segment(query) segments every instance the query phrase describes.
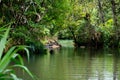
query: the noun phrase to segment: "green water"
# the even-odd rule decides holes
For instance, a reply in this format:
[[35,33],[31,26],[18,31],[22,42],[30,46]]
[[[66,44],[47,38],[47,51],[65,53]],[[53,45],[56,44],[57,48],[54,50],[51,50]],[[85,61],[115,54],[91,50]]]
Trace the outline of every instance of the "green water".
[[64,47],[75,47],[73,45],[73,43],[74,45],[73,40],[59,40],[59,44],[61,44],[63,48]]
[[[31,70],[34,75],[36,75],[37,79],[38,80],[120,80],[120,54],[118,50],[114,50],[108,49],[110,50],[105,50],[85,49],[75,49],[72,47],[63,47],[63,48],[56,50],[51,54],[50,53],[43,55],[32,55],[30,59],[30,60],[29,64],[25,58],[25,65]],[[18,68],[17,73],[17,74],[25,80],[32,80],[29,76],[20,70]]]

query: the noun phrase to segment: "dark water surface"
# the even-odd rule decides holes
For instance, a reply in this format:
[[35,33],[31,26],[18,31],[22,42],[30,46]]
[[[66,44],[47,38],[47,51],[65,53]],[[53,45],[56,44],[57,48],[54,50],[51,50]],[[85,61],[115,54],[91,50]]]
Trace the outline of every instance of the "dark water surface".
[[[34,75],[36,75],[37,79],[38,80],[120,80],[120,54],[118,50],[99,50],[91,49],[93,50],[87,49],[75,49],[72,47],[65,47],[67,48],[62,48],[53,52],[53,54],[47,53],[49,54],[41,55],[35,55],[31,56],[29,64],[25,58],[25,65],[31,70]],[[32,80],[28,75],[23,72],[20,71],[22,70],[17,70],[17,72],[19,75],[19,76],[24,78],[24,80]]]

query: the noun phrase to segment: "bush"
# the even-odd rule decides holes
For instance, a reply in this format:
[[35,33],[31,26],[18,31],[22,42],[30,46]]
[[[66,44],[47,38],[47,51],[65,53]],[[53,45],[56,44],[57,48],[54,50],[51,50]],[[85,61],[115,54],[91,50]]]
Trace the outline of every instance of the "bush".
[[39,42],[37,41],[26,41],[26,45],[29,46],[29,49],[31,53],[35,53],[40,54],[45,53],[44,46],[39,40]]

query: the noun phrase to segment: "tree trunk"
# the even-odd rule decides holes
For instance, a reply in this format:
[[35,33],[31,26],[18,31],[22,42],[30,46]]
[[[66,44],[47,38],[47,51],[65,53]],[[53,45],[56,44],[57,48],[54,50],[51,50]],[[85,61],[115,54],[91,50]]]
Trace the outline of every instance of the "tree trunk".
[[115,0],[111,0],[111,6],[113,15],[113,19],[115,32],[115,40],[114,38],[115,42],[114,40],[114,45],[118,46],[119,44],[119,32],[117,20],[116,7],[116,5]]
[[112,7],[113,19],[115,30],[116,36],[117,41],[119,37],[118,33],[119,33],[118,29],[117,16],[116,11],[115,0],[111,0],[111,6],[112,4],[111,8]]
[[77,39],[76,38],[74,32],[71,27],[68,27],[72,35],[75,42],[76,43],[77,43]]
[[114,26],[117,27],[118,26],[117,22],[116,11],[115,1],[113,0],[111,0],[112,10],[113,16]]
[[102,8],[102,6],[100,0],[98,0],[99,13],[101,22],[104,24],[105,20],[104,19],[104,14]]

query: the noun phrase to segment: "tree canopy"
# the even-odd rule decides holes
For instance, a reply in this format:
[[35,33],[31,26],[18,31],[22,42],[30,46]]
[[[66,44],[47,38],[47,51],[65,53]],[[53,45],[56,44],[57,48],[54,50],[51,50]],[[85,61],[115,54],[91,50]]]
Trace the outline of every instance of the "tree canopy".
[[24,44],[29,41],[36,42],[34,41],[40,42],[42,38],[55,36],[62,39],[72,39],[74,40],[76,45],[79,46],[83,45],[87,45],[89,44],[95,46],[99,46],[100,44],[110,46],[118,46],[119,42],[119,32],[120,34],[119,25],[119,20],[120,14],[119,16],[120,9],[119,4],[120,6],[120,1],[118,0],[1,0],[0,3],[0,26],[3,26],[11,22],[12,22],[11,28],[10,37],[15,43],[12,44]]

